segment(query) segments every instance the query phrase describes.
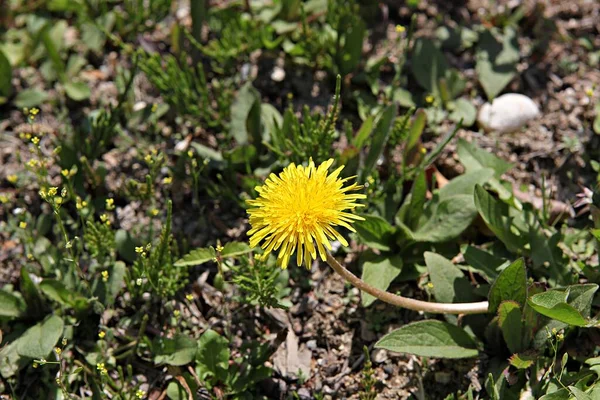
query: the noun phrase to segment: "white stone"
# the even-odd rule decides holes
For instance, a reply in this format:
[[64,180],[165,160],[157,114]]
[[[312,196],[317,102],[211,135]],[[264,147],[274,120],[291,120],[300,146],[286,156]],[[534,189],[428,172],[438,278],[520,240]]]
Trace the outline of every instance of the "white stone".
[[528,97],[524,95],[515,93],[508,93],[494,99],[492,103],[485,103],[481,108],[477,117],[477,121],[482,128],[487,131],[494,131],[502,133],[514,132],[518,130],[531,120],[539,116],[540,112],[536,104]]

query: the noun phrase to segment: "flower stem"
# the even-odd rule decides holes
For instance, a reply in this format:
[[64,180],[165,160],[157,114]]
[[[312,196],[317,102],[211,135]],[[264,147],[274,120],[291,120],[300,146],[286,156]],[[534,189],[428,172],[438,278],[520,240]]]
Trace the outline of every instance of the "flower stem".
[[448,303],[434,303],[412,299],[400,296],[381,290],[370,285],[359,278],[345,268],[328,252],[326,261],[336,272],[357,288],[372,295],[382,301],[400,307],[416,311],[441,314],[482,314],[488,312],[488,301],[470,303],[458,303],[454,304]]

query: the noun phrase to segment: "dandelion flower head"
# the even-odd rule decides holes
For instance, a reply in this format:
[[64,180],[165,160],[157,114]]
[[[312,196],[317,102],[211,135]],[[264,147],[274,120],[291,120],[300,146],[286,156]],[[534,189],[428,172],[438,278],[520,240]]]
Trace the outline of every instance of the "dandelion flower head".
[[326,259],[326,248],[331,250],[330,240],[338,240],[343,246],[348,246],[347,241],[335,230],[338,225],[353,231],[352,222],[364,219],[350,212],[362,205],[355,202],[366,197],[362,194],[348,194],[363,187],[355,183],[344,187],[345,183],[352,178],[339,178],[343,165],[328,175],[328,170],[333,163],[333,159],[324,162],[317,167],[311,159],[307,167],[291,164],[285,168],[279,176],[272,173],[262,186],[256,187],[259,197],[254,200],[248,200],[251,229],[248,233],[251,247],[256,247],[262,242],[261,246],[265,251],[263,258],[273,251],[278,251],[277,264],[283,269],[287,268],[291,256],[296,252],[296,262],[299,267],[303,262],[307,269],[317,257],[317,250],[322,260]]

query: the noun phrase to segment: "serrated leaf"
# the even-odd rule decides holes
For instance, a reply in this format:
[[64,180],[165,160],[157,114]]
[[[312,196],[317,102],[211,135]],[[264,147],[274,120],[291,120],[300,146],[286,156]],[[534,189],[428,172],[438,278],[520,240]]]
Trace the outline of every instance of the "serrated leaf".
[[476,298],[473,293],[473,288],[461,270],[449,260],[438,254],[430,252],[425,252],[424,256],[433,288],[433,290],[436,300],[443,303],[466,302],[472,301]]
[[508,300],[501,303],[498,308],[498,323],[507,346],[512,353],[516,353],[522,350],[522,334],[523,328],[521,307],[517,302]]
[[392,236],[395,229],[387,221],[380,217],[372,215],[364,215],[362,221],[356,221],[353,226],[364,243],[373,248],[385,251],[390,251],[393,240]]
[[153,361],[157,364],[167,364],[175,366],[180,366],[188,364],[193,361],[196,356],[197,350],[197,345],[196,341],[184,335],[180,334],[172,338],[158,338],[153,346],[155,356]]
[[63,320],[57,316],[52,316],[43,322],[37,324],[27,330],[18,340],[17,351],[20,356],[32,358],[36,359],[47,358],[62,335],[64,326]]
[[491,286],[488,298],[489,302],[488,312],[496,314],[501,303],[510,300],[514,301],[521,306],[525,305],[527,294],[527,279],[524,261],[522,258],[515,261],[500,273],[498,277]]
[[219,380],[223,380],[227,377],[228,365],[230,355],[229,346],[227,339],[221,336],[216,332],[212,330],[206,330],[197,343],[198,349],[196,360],[197,364],[196,371],[199,377],[203,380],[210,376],[214,376]]
[[537,354],[532,352],[530,353],[524,352],[526,353],[517,353],[512,355],[509,359],[509,364],[518,369],[526,369],[533,365],[537,358]]
[[181,259],[174,263],[174,266],[178,267],[198,265],[211,261],[216,257],[216,253],[213,247],[207,248],[200,248],[193,250]]
[[233,257],[245,254],[252,252],[252,248],[250,248],[248,244],[244,242],[229,242],[224,245],[223,249],[220,254],[224,257]]
[[382,348],[394,352],[414,354],[419,356],[441,358],[465,358],[476,357],[478,354],[475,343],[469,335],[461,328],[445,322],[434,320],[426,320],[408,324],[386,335],[375,344],[375,348]]
[[[392,281],[402,272],[403,261],[399,256],[381,255],[376,256],[372,255],[361,258],[362,264],[362,280],[375,287],[382,290],[387,290]],[[373,303],[376,299],[375,297],[365,292],[362,292],[362,306],[367,307]]]

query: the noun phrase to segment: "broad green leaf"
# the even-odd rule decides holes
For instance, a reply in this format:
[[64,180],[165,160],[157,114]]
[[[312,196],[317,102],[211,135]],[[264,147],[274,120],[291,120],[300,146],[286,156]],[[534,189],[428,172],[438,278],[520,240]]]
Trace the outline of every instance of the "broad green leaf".
[[468,172],[455,178],[450,181],[438,191],[439,201],[444,200],[453,196],[460,195],[468,195],[473,196],[476,184],[482,185],[491,179],[494,173],[494,171],[490,168],[484,168],[477,171]]
[[415,41],[411,58],[411,70],[417,81],[424,89],[431,93],[439,93],[438,85],[440,78],[445,77],[449,67],[447,62],[443,54],[434,44],[431,40],[424,38],[420,38]]
[[532,366],[537,359],[539,355],[533,352],[525,352],[523,353],[517,353],[512,355],[509,359],[509,364],[518,369],[526,369]]
[[[373,255],[366,252],[366,256],[361,257],[362,265],[362,280],[375,287],[382,290],[387,290],[392,281],[401,273],[403,264],[402,260],[399,256],[381,255]],[[362,292],[362,306],[367,307],[373,303],[376,299],[375,297],[365,292]]]
[[588,326],[591,322],[586,319],[589,314],[593,295],[598,288],[596,284],[589,284],[587,285],[574,285],[564,289],[555,289],[533,295],[528,300],[528,304],[537,312],[549,318],[574,326]]
[[91,91],[89,87],[86,83],[82,82],[74,82],[70,81],[64,83],[64,88],[66,93],[68,97],[75,101],[82,101],[88,99],[91,95]]
[[2,50],[0,50],[0,97],[8,98],[12,93],[12,67],[8,59]]
[[458,139],[457,150],[461,163],[465,166],[466,172],[479,172],[483,168],[489,168],[493,169],[495,173],[494,176],[499,179],[499,178],[512,167],[512,164],[505,161],[467,141],[463,139]]
[[568,267],[569,260],[564,254],[559,244],[563,241],[562,233],[557,232],[548,239],[543,231],[536,227],[529,227],[529,245],[531,249],[531,256],[533,267],[538,269],[538,271],[549,277],[548,281],[553,286],[560,285],[564,285],[572,282],[572,276]]
[[37,317],[41,317],[45,315],[46,309],[38,286],[31,277],[25,266],[22,266],[20,273],[20,292],[24,299],[27,306],[27,313],[32,316]]
[[502,266],[507,266],[509,262],[480,249],[472,246],[467,246],[467,247],[463,254],[466,261],[472,268],[476,272],[483,276],[488,282],[496,279]]
[[488,30],[480,34],[476,57],[476,72],[480,83],[490,101],[494,99],[510,82],[516,74],[516,66],[519,60],[519,52],[516,31],[508,27],[499,42],[492,32]]
[[569,386],[568,388],[571,393],[575,398],[577,400],[594,400],[598,398],[594,398],[589,394],[580,389],[575,386]]
[[375,348],[382,348],[394,352],[414,354],[419,356],[441,358],[464,358],[477,357],[478,353],[475,343],[469,335],[461,328],[448,323],[436,320],[426,320],[408,324],[386,335],[375,344]]
[[233,257],[249,253],[253,250],[244,242],[230,242],[226,244],[220,254],[224,257]]
[[20,91],[16,96],[14,100],[15,106],[19,108],[30,108],[38,106],[46,101],[48,97],[47,93],[41,90],[31,88]]
[[500,273],[498,277],[491,286],[488,298],[489,302],[489,307],[488,312],[496,314],[501,303],[509,300],[518,303],[521,307],[525,305],[527,294],[527,278],[524,260],[522,258],[515,261]]
[[373,248],[385,251],[389,251],[392,245],[394,228],[387,221],[380,217],[372,215],[363,215],[364,221],[356,221],[353,226],[364,243]]
[[41,292],[45,294],[49,298],[64,306],[72,306],[74,302],[75,293],[67,288],[67,287],[63,282],[53,279],[44,279],[39,285]]
[[473,105],[468,99],[460,98],[453,102],[453,109],[449,116],[449,119],[457,123],[462,121],[462,127],[469,127],[473,125],[476,119],[477,111]]
[[430,252],[426,252],[424,256],[433,288],[436,301],[443,303],[466,302],[472,301],[476,298],[473,294],[473,288],[461,270],[449,260],[438,254]]
[[216,253],[213,247],[207,248],[200,248],[193,250],[181,259],[174,263],[174,266],[178,267],[198,265],[211,261],[216,257]]
[[[249,127],[251,111],[257,103],[260,108],[260,96],[257,90],[253,87],[251,82],[247,82],[240,89],[231,107],[231,121],[230,134],[236,140],[238,144],[244,144],[248,142],[252,136],[249,132],[257,127]],[[260,126],[260,116],[258,122]]]
[[421,224],[418,230],[413,233],[413,239],[417,241],[430,242],[436,243],[448,241],[457,237],[469,226],[478,213],[474,205],[472,196],[466,195],[459,195],[445,199],[439,203],[428,220]]
[[509,300],[501,303],[498,308],[498,323],[505,341],[509,349],[512,353],[516,353],[522,350],[522,333],[523,329],[522,314],[519,303]]
[[197,344],[198,351],[196,359],[196,372],[201,380],[205,380],[208,376],[213,376],[220,380],[225,380],[227,375],[229,358],[230,357],[229,344],[228,340],[212,330],[207,330],[201,337]]
[[0,289],[0,317],[19,317],[23,315],[26,309],[24,302],[18,297],[4,290]]
[[57,316],[52,316],[43,322],[37,324],[27,330],[18,340],[17,350],[20,356],[38,359],[43,358],[47,358],[62,335],[64,324],[62,319]]
[[396,105],[391,105],[386,107],[378,119],[370,143],[370,147],[367,155],[364,164],[361,176],[361,182],[365,180],[367,176],[371,174],[376,163],[382,152],[387,141],[396,116]]
[[482,218],[488,227],[504,244],[511,252],[516,252],[524,246],[526,239],[523,235],[517,235],[513,229],[512,219],[509,216],[509,206],[505,203],[496,199],[490,194],[480,185],[476,185],[475,192],[475,204]]
[[197,353],[197,345],[196,341],[184,335],[180,334],[172,338],[158,338],[155,342],[153,351],[155,355],[153,360],[157,364],[167,364],[175,366],[180,366],[188,364],[193,361]]
[[104,305],[109,306],[113,305],[117,296],[124,286],[126,273],[126,265],[121,261],[117,261],[112,267],[108,269],[109,276],[107,281],[102,283],[99,287],[101,288],[99,295],[100,300]]

